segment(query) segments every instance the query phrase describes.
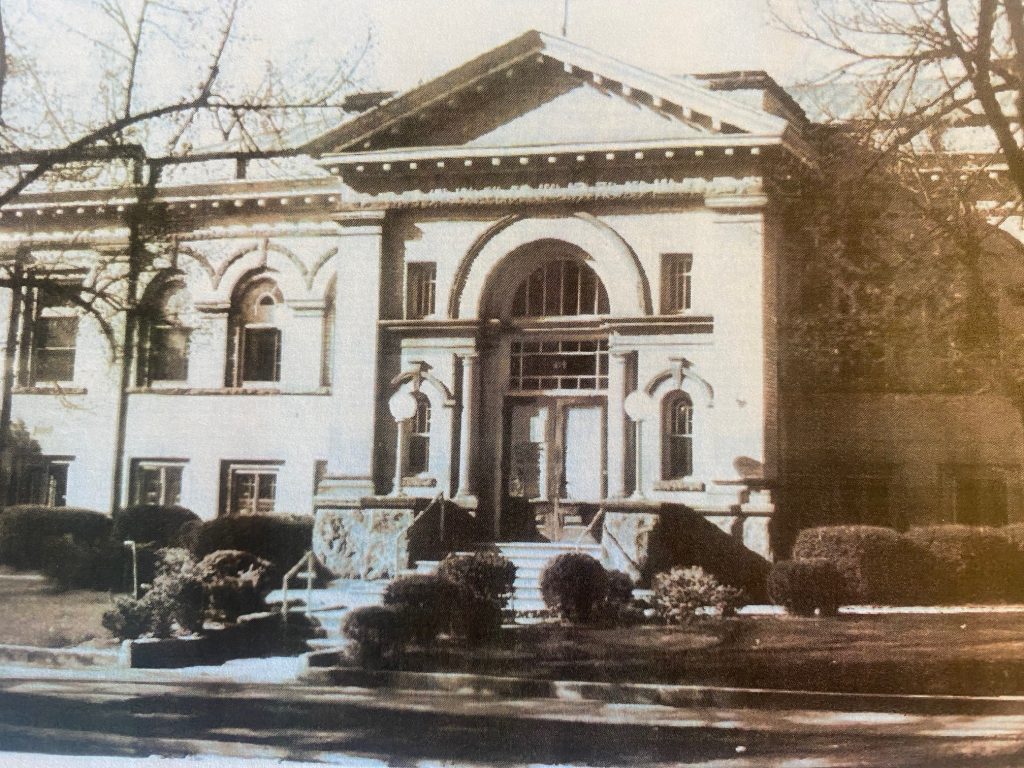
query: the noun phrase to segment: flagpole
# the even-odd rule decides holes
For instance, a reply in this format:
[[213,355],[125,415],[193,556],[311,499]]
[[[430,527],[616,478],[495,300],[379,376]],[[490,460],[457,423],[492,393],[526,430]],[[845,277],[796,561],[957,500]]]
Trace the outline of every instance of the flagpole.
[[564,0],[563,11],[563,19],[561,31],[561,36],[565,38],[568,36],[569,8],[570,0]]

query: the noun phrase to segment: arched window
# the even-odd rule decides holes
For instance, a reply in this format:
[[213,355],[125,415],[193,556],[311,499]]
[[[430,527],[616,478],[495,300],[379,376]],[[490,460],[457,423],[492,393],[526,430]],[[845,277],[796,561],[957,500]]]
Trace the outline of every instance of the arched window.
[[185,382],[188,378],[188,360],[191,329],[186,320],[190,305],[190,298],[184,284],[174,280],[160,288],[146,305],[140,328],[139,384],[145,386],[162,381]]
[[418,392],[414,394],[417,403],[417,409],[415,415],[410,421],[408,441],[408,453],[406,468],[408,475],[413,476],[426,473],[429,469],[429,450],[431,419],[431,413],[430,402],[424,394]]
[[512,305],[512,317],[525,317],[595,315],[608,314],[609,302],[606,290],[595,272],[587,265],[579,260],[562,258],[549,261],[536,269],[518,287]]
[[278,315],[283,298],[275,282],[269,278],[259,278],[245,287],[232,307],[233,343],[233,353],[229,369],[231,384],[236,386],[250,382],[280,382],[281,348],[281,333]]
[[662,480],[682,479],[693,475],[693,407],[690,397],[682,392],[676,392],[665,398],[662,417],[663,440]]

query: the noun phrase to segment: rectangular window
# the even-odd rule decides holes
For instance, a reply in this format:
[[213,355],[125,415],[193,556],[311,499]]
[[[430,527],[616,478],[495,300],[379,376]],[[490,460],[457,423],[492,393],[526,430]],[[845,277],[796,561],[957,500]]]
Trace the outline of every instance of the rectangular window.
[[608,345],[606,340],[593,341],[569,341],[513,342],[512,347],[510,390],[599,390],[608,388]]
[[66,507],[68,472],[72,457],[60,456],[38,456],[28,462],[17,464],[13,469],[12,478],[8,493],[9,504],[37,504],[52,507]]
[[407,264],[406,271],[406,298],[405,315],[406,319],[420,319],[433,315],[435,311],[436,264],[431,262],[412,262]]
[[257,464],[224,463],[223,468],[223,513],[227,516],[269,514],[274,511],[278,473],[281,465],[275,463]]
[[691,308],[691,283],[692,255],[688,254],[669,253],[662,255],[661,270],[661,285],[662,289],[661,310],[662,314],[669,314],[681,312]]
[[154,325],[149,332],[147,356],[148,381],[171,381],[182,382],[187,381],[190,329],[167,325]]
[[132,487],[131,498],[133,504],[152,504],[164,506],[180,505],[184,466],[184,461],[134,460],[132,467]]
[[276,328],[244,328],[243,333],[243,354],[242,377],[243,382],[278,382],[280,378],[281,350],[281,331]]

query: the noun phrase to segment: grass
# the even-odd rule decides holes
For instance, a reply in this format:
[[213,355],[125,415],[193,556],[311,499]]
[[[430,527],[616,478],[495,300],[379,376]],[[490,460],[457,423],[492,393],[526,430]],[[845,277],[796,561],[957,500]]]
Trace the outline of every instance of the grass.
[[967,616],[925,615],[854,616],[831,619],[805,619],[789,617],[744,617],[725,620],[707,619],[686,627],[638,627],[606,629],[552,625],[521,626],[506,632],[500,643],[473,651],[442,643],[430,651],[412,650],[403,661],[402,668],[544,678],[647,683],[694,684],[886,693],[985,695],[1024,694],[1024,614],[980,614]]
[[111,598],[107,593],[81,590],[58,592],[45,580],[26,578],[26,574],[15,574],[7,570],[0,572],[0,603],[3,607],[3,615],[0,624],[0,643],[56,648],[86,644],[104,647],[113,645],[115,641],[101,624],[102,613],[111,606]]

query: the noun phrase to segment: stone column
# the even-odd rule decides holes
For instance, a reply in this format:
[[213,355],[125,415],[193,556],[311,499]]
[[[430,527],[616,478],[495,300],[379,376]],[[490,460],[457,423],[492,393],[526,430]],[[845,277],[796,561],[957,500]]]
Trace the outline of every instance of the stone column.
[[609,367],[607,429],[607,475],[608,479],[607,498],[623,498],[626,494],[626,422],[623,404],[625,396],[626,380],[626,364],[629,353],[625,351],[612,351],[610,355]]
[[479,355],[475,352],[459,354],[462,364],[462,378],[459,456],[459,477],[457,498],[468,501],[475,501],[475,490],[472,479],[473,455],[476,449],[475,433],[478,416],[479,378]]
[[321,500],[354,500],[375,494],[374,450],[376,441],[377,391],[379,347],[378,323],[380,312],[383,212],[353,212],[339,215],[339,246],[335,261],[337,275],[332,386],[332,424],[327,476],[322,486]]

